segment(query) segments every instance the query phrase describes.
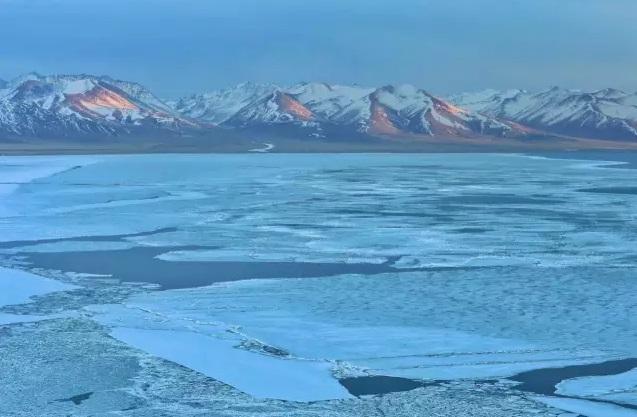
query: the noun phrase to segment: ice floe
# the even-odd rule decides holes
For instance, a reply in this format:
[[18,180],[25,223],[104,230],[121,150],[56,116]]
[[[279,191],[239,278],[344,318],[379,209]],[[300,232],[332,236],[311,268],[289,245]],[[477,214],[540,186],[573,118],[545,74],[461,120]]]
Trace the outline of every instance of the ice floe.
[[[43,295],[50,293],[62,291],[69,291],[78,287],[54,280],[38,276],[24,271],[4,268],[0,268],[0,307],[25,303],[30,301],[31,297]],[[36,321],[49,318],[54,318],[55,316],[16,315],[14,314],[0,313],[0,324],[9,324]]]
[[38,276],[24,271],[4,268],[0,268],[0,306],[3,306],[28,302],[31,297],[61,291],[66,291],[71,290],[77,287],[54,280]]
[[536,400],[549,406],[569,412],[588,417],[637,417],[637,410],[627,409],[615,404],[603,403],[580,399],[551,397],[536,397]]
[[302,361],[278,358],[259,354],[238,348],[229,341],[192,331],[154,330],[131,328],[114,328],[111,334],[116,338],[144,351],[195,370],[232,386],[257,398],[270,398],[304,402],[352,397],[333,377],[331,372],[332,366],[328,361]]
[[633,370],[615,375],[595,376],[570,379],[564,381],[557,385],[557,393],[561,395],[593,398],[620,403],[631,404],[637,407],[637,368]]

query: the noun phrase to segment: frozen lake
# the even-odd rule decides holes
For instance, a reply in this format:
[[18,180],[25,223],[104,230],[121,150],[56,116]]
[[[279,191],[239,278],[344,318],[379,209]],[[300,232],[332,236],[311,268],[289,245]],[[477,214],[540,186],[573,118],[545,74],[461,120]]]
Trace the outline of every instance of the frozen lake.
[[[362,155],[252,155],[153,155],[69,157],[0,157],[0,416],[254,416],[410,416],[414,415],[489,416],[637,416],[637,375],[632,367],[637,356],[637,179],[633,155],[587,154],[585,160],[497,154]],[[517,381],[532,381],[516,390]]]

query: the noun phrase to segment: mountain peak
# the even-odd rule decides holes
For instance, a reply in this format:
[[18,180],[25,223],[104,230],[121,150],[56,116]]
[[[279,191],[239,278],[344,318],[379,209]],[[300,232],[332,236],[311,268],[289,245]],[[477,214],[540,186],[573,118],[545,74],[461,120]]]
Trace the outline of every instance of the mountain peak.
[[624,97],[628,95],[627,93],[621,90],[613,88],[605,88],[596,91],[592,93],[595,97],[614,100],[614,99],[618,99]]
[[171,129],[183,125],[193,125],[184,119],[146,89],[137,83],[115,80],[109,77],[85,74],[65,75],[42,75],[35,73],[29,73],[16,78],[9,83],[1,98],[3,111],[0,115],[0,133],[7,132],[13,135],[47,135],[58,136],[90,134],[110,135],[151,125],[158,127]]
[[217,124],[221,124],[225,122],[246,106],[264,99],[270,96],[275,92],[282,89],[275,84],[263,83],[245,82],[229,88],[194,95],[178,100],[174,106],[175,110],[186,117],[197,119],[210,123]]

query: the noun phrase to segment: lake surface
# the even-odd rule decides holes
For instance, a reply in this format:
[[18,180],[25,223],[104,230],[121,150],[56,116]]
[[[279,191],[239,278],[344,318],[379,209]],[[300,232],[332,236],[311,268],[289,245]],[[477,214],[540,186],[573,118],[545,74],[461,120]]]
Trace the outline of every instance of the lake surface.
[[610,412],[634,413],[637,394],[632,358],[637,357],[637,171],[617,162],[635,160],[634,155],[586,154],[580,159],[572,154],[539,156],[480,154],[393,155],[163,155],[0,158],[0,172],[7,179],[0,187],[0,264],[73,284],[73,290],[43,293],[31,302],[0,306],[13,322],[0,328],[0,402],[10,416],[106,415],[115,411],[125,416],[186,415],[360,415],[397,415],[550,416],[590,408],[590,417],[596,417],[601,406]]

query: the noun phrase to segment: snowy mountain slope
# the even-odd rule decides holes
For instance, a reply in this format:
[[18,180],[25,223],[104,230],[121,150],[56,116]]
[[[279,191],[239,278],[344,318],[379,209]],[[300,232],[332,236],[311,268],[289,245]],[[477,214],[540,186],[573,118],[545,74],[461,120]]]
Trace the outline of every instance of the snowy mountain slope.
[[593,92],[585,92],[555,88],[537,93],[532,93],[521,90],[513,90],[501,92],[492,90],[476,93],[451,96],[450,101],[460,106],[489,116],[511,120],[530,127],[553,133],[593,138],[629,140],[627,139],[637,139],[637,94],[630,94],[614,89],[605,89]]
[[129,132],[133,129],[177,129],[188,126],[195,127],[193,123],[181,116],[139,84],[116,80],[109,77],[99,77],[88,75],[64,75],[44,76],[37,74],[28,74],[10,81],[0,93],[0,132],[11,135],[22,136],[36,136],[53,135],[66,136],[88,134],[115,135]]
[[197,119],[215,124],[220,124],[228,120],[243,108],[269,96],[280,88],[275,85],[269,84],[243,83],[234,87],[209,93],[194,95],[180,99],[173,104],[174,109],[181,114],[193,119]]
[[469,137],[483,135],[503,136],[511,134],[519,134],[516,127],[487,116],[461,109],[412,86],[385,86],[377,89],[312,82],[298,84],[289,88],[243,84],[231,89],[183,99],[177,102],[175,109],[186,116],[206,121],[213,121],[229,127],[249,127],[268,125],[284,125],[288,124],[310,128],[319,136],[326,126],[339,127],[345,131],[362,132],[374,135],[402,135],[455,136]]
[[225,125],[239,127],[245,127],[253,125],[268,124],[278,124],[293,123],[305,126],[314,126],[317,116],[310,110],[292,96],[283,91],[277,89],[276,91],[256,101],[245,106],[224,122]]
[[402,133],[421,134],[432,136],[464,136],[487,135],[501,136],[513,133],[514,129],[510,126],[497,120],[459,108],[424,91],[409,85],[381,87],[362,99],[341,110],[334,118],[340,123],[357,125],[359,129],[376,134],[398,135]]
[[374,92],[374,88],[369,88],[354,86],[332,85],[326,83],[313,82],[309,83],[301,83],[294,86],[287,90],[288,94],[293,97],[309,109],[316,115],[324,120],[330,120],[343,109],[363,99]]

